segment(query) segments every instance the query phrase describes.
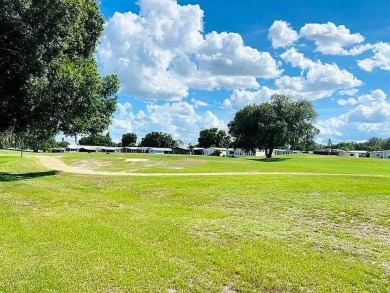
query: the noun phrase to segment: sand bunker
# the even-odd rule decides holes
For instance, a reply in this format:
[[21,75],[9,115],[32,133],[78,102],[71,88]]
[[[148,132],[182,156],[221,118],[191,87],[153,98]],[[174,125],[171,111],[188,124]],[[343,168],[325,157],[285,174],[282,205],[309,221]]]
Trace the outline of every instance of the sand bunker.
[[151,160],[148,159],[142,159],[136,158],[133,158],[129,159],[125,159],[126,162],[146,162]]

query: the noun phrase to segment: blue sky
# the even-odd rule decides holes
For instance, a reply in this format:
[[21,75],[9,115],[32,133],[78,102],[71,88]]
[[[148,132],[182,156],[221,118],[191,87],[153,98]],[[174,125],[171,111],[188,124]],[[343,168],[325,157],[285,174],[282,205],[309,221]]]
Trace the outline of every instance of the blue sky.
[[114,140],[119,141],[122,134],[134,131],[140,138],[150,131],[160,131],[169,133],[187,143],[196,143],[200,129],[213,127],[224,128],[238,110],[248,104],[266,102],[273,93],[283,93],[295,98],[304,98],[312,100],[318,113],[317,126],[321,132],[317,139],[321,142],[333,141],[364,140],[374,136],[390,137],[390,31],[390,5],[387,0],[361,1],[253,0],[212,0],[100,0],[100,8],[107,22],[96,53],[98,64],[102,74],[118,74],[122,84],[118,108],[109,131]]

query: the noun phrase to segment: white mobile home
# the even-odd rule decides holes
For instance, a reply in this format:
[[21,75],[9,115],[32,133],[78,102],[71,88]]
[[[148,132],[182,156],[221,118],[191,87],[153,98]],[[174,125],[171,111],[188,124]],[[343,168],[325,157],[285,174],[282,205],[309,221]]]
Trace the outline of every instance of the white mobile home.
[[103,146],[99,148],[98,151],[102,152],[111,153],[118,153],[122,152],[122,148],[120,147],[107,147]]
[[274,149],[273,151],[273,155],[285,155],[292,154],[293,152],[292,150],[284,149]]
[[153,154],[170,154],[172,153],[172,149],[170,148],[164,148],[150,147],[152,148],[148,148],[148,153]]
[[381,151],[376,151],[370,152],[370,158],[375,158],[390,159],[390,150],[383,150]]
[[122,152],[127,153],[140,153],[141,151],[140,152],[140,147],[123,147],[122,150]]
[[80,146],[78,145],[69,145],[66,147],[66,151],[69,152],[78,152],[80,148]]
[[355,150],[352,150],[348,151],[339,151],[339,156],[346,157],[367,157],[368,152],[367,151]]
[[226,153],[226,148],[214,147],[211,147],[203,149],[202,154],[203,152],[203,155],[209,156],[214,154],[215,153],[219,151],[220,152],[220,156],[222,156],[224,152],[225,155]]
[[235,148],[234,150],[230,150],[228,156],[233,157],[251,156],[265,156],[265,154],[264,150],[261,150],[257,149],[254,151],[250,151],[252,150],[246,151],[245,149],[239,148]]

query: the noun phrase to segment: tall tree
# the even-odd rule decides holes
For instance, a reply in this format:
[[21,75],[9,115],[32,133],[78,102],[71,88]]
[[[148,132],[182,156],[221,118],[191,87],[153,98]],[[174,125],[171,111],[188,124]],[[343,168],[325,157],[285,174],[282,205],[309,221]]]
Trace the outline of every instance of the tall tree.
[[119,82],[117,77],[112,75],[103,78],[99,75],[93,53],[102,30],[104,21],[99,11],[97,0],[2,0],[0,7],[0,132],[8,131],[19,134],[30,132],[40,132],[50,134],[61,131],[68,135],[75,135],[79,133],[101,132],[107,127],[115,110]]
[[84,137],[79,140],[79,144],[82,145],[101,146],[113,146],[114,144],[112,141],[109,133],[105,134],[107,135],[99,134],[92,134],[88,136]]
[[122,143],[122,147],[135,146],[136,144],[137,139],[137,135],[134,133],[125,133],[127,134],[123,134],[122,137],[121,141]]
[[319,130],[316,128],[309,126],[304,132],[304,133],[297,142],[292,141],[290,146],[292,149],[304,151],[311,151],[317,148],[319,146],[318,145],[315,141],[315,137],[318,133],[319,135]]
[[390,150],[390,138],[389,138],[385,140],[384,140],[382,144],[382,148],[385,150]]
[[178,146],[178,141],[174,140],[170,134],[159,132],[153,132],[146,134],[146,135],[141,141],[140,145],[144,147],[161,147],[170,148]]
[[248,149],[260,148],[265,150],[267,159],[272,156],[273,149],[279,147],[285,147],[288,145],[295,145],[302,139],[308,140],[307,136],[314,135],[316,132],[313,123],[316,117],[316,113],[311,102],[304,100],[295,101],[284,95],[274,94],[269,102],[257,105],[249,105],[237,112],[233,120],[228,124],[229,132],[235,139],[235,145]]
[[369,151],[378,151],[383,149],[384,141],[383,139],[375,137],[371,137],[366,143],[367,149]]
[[198,146],[201,147],[207,148],[212,146],[219,147],[225,147],[229,146],[231,142],[230,138],[226,132],[217,128],[211,128],[209,129],[205,129],[200,131],[198,141]]
[[0,149],[9,148],[14,147],[15,137],[15,136],[13,133],[7,132],[0,133]]

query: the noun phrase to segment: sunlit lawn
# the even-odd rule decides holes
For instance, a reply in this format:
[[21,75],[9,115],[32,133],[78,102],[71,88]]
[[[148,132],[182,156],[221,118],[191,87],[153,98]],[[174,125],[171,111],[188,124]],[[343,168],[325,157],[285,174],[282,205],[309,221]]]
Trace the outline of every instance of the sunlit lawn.
[[[288,175],[258,175],[219,177],[110,177],[77,175],[48,171],[29,153],[22,159],[13,153],[0,151],[0,292],[169,292],[230,292],[292,291],[331,292],[387,292],[390,285],[390,160],[329,158],[306,156],[287,157],[269,162],[256,159],[236,159],[195,157],[202,162],[184,168],[184,172],[207,171],[288,171],[379,174],[375,177]],[[93,155],[93,160],[124,161],[129,155],[75,154],[64,157],[65,162],[76,164],[78,159],[85,160],[88,155]],[[153,160],[178,164],[189,157],[153,156]],[[170,170],[166,166],[145,167],[144,172],[159,172]],[[127,166],[125,161],[117,170],[122,170]]]
[[302,154],[296,155],[276,156],[274,159],[268,160],[263,157],[253,157],[231,158],[207,156],[170,155],[132,154],[110,153],[112,154],[98,153],[70,153],[65,154],[54,154],[54,156],[60,156],[63,161],[69,165],[75,166],[79,166],[96,171],[114,171],[142,173],[159,172],[179,173],[204,172],[309,172],[332,173],[375,174],[386,174],[390,175],[390,161],[381,159],[339,157]]

